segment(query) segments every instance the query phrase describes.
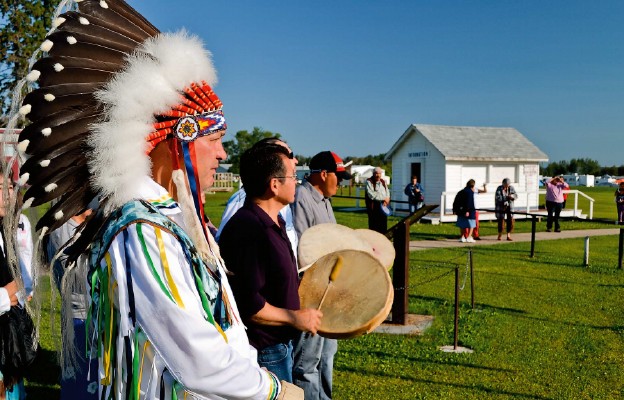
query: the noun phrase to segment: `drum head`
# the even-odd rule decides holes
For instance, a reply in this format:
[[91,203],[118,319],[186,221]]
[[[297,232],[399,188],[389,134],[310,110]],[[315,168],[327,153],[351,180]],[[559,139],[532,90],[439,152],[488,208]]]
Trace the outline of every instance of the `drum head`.
[[392,268],[395,257],[395,249],[393,243],[384,235],[375,231],[367,229],[356,229],[355,234],[368,245],[367,251],[378,259],[384,267],[385,267],[389,270]]
[[330,253],[340,250],[351,249],[367,251],[371,247],[356,235],[354,230],[348,227],[342,225],[331,223],[325,223],[313,226],[305,230],[299,241],[298,252],[299,271],[304,271],[320,258]]
[[329,283],[329,277],[338,257],[342,257],[342,269],[334,282],[332,282],[321,308],[323,315],[321,326],[318,333],[328,338],[352,338],[372,331],[384,321],[391,309],[394,294],[391,280],[387,271],[376,258],[365,251],[351,250],[342,250],[325,255],[315,262],[305,273],[299,287],[299,294],[302,308],[317,308]]

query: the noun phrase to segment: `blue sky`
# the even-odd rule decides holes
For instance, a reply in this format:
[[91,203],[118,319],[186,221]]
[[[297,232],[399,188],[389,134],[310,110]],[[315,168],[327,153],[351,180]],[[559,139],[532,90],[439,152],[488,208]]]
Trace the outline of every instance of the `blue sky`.
[[128,2],[163,32],[184,28],[202,38],[212,53],[221,79],[215,90],[222,99],[229,126],[228,140],[239,130],[250,130],[255,126],[282,134],[296,153],[310,156],[330,148],[343,157],[385,153],[412,123],[425,124],[515,127],[555,161],[589,157],[605,165],[624,165],[624,0],[597,1],[508,1],[504,0],[476,1],[413,0],[395,1],[340,0],[329,1],[267,0],[196,1],[132,0]]

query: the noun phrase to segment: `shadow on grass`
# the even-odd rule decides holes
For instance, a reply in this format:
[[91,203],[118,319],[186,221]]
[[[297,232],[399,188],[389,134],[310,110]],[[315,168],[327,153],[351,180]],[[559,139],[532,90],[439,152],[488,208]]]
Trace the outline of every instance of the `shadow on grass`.
[[410,241],[435,241],[446,240],[457,239],[459,236],[459,234],[454,234],[432,233],[410,233]]
[[[475,307],[476,307],[483,311],[487,310],[490,311],[500,311],[513,314],[525,314],[528,313],[524,310],[517,309],[505,307],[501,307],[493,306],[488,304],[480,303],[475,303]],[[452,307],[452,301],[447,299],[424,296],[409,295],[410,300],[418,300],[427,301],[435,304],[438,306],[448,306]],[[467,306],[469,308],[470,306],[465,303],[466,302],[461,302],[462,308]]]
[[37,357],[26,375],[26,390],[29,399],[47,399],[60,398],[60,377],[61,373],[60,368],[57,362],[57,352],[45,349],[40,349]]
[[552,398],[538,395],[500,390],[482,385],[477,385],[452,383],[441,381],[436,381],[428,379],[423,379],[404,373],[398,374],[375,371],[375,372],[363,370],[351,367],[341,368],[342,372],[351,372],[360,375],[369,375],[375,378],[382,376],[389,378],[434,385],[438,385],[448,387],[453,387],[468,390],[479,391],[493,395],[508,396],[515,398],[521,398],[545,400],[555,400]]
[[[443,361],[414,357],[404,357],[401,355],[401,360],[413,363],[444,365],[462,367],[484,370],[496,372],[516,373],[518,371],[512,369],[488,367],[471,363],[465,363],[453,361]],[[399,355],[388,352],[380,351],[365,351],[369,355],[374,356],[380,359],[385,358],[391,361],[397,358]],[[348,350],[344,353],[352,353],[356,356],[360,355],[360,350]]]
[[560,279],[533,276],[517,274],[512,274],[497,272],[487,271],[481,270],[478,274],[506,277],[517,279],[536,280],[542,281],[551,282],[562,284],[578,285],[589,286],[601,286],[598,284],[594,284],[579,280],[575,281]]
[[624,333],[624,325],[617,325],[607,326],[595,325],[584,323],[564,321],[555,320],[548,318],[532,316],[527,314],[524,315],[519,315],[520,319],[521,318],[537,321],[546,322],[554,324],[559,324],[571,327],[580,328],[587,328],[596,330],[601,331],[611,331],[615,333]]
[[[497,311],[515,315],[521,318],[529,319],[538,321],[547,322],[554,324],[560,324],[572,327],[583,327],[603,331],[612,331],[615,333],[620,333],[624,332],[624,325],[602,326],[576,322],[562,321],[529,315],[527,311],[513,308],[493,306],[485,303],[475,303],[476,308],[482,311]],[[410,295],[410,300],[427,301],[433,303],[438,307],[442,307],[447,306],[452,308],[451,300],[433,297]],[[462,302],[462,309],[465,307],[471,307],[464,302]]]

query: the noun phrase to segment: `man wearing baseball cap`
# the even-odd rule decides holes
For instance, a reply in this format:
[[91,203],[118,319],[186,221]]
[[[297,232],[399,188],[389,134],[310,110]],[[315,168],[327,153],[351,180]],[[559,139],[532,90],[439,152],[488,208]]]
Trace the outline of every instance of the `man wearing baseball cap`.
[[[294,202],[291,206],[293,213],[295,229],[299,238],[305,230],[317,224],[330,223],[336,223],[330,199],[337,191],[338,184],[342,179],[349,180],[351,176],[345,169],[342,159],[336,154],[330,151],[324,151],[315,155],[310,162],[310,174],[297,188]],[[337,350],[337,341],[317,335],[313,336],[308,333],[302,333],[294,343],[293,383],[304,389],[305,399],[310,400],[327,399],[332,397],[332,373],[334,356]]]

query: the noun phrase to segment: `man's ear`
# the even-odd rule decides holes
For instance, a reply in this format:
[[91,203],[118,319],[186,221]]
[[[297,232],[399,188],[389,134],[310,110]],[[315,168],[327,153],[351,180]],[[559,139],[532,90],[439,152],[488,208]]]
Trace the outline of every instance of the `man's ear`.
[[278,195],[279,187],[279,179],[275,178],[271,178],[268,191],[269,190],[273,196],[271,197],[276,196]]
[[328,172],[324,170],[322,172],[321,170],[320,176],[323,182],[325,182],[327,180]]

